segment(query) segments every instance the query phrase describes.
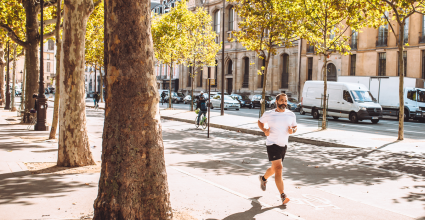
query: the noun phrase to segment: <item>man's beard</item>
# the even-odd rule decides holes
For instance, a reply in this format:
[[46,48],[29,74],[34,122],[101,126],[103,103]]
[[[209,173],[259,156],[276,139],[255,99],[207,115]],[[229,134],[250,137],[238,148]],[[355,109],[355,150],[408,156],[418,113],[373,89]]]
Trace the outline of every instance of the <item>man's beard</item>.
[[287,106],[286,104],[281,104],[279,105],[278,103],[278,108],[281,110],[285,110]]

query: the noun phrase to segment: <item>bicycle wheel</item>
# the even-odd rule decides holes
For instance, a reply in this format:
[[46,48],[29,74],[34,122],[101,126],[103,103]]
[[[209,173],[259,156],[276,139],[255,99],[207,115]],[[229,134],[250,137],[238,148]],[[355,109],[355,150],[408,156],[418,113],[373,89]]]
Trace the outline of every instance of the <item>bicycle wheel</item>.
[[202,129],[205,130],[207,126],[208,121],[207,120],[206,118],[202,124]]
[[198,119],[198,115],[195,119],[195,127],[198,128],[199,126],[197,123]]

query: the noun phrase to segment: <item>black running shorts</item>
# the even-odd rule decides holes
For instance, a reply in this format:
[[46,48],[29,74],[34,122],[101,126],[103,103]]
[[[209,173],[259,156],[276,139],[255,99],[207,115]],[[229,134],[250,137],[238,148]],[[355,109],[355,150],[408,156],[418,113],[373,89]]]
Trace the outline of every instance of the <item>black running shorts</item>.
[[272,161],[281,159],[283,161],[284,158],[287,150],[287,146],[282,147],[275,144],[271,145],[267,145],[267,150],[269,161]]

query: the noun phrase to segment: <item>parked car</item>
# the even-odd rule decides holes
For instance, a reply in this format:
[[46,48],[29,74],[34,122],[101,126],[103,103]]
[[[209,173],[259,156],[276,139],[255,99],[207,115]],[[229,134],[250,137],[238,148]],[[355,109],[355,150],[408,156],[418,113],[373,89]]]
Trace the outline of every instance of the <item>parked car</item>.
[[175,93],[177,92],[172,92],[172,102],[175,103],[180,103],[185,101],[183,100],[185,96],[184,95],[183,93],[179,92]]
[[190,95],[188,95],[183,98],[183,103],[186,104],[190,103],[192,99],[192,96]]
[[243,107],[247,107],[251,108],[251,101],[247,95],[231,94],[231,95],[234,99],[238,100],[242,108]]
[[[251,99],[251,108],[260,107],[261,107],[261,102],[262,96],[261,94],[259,95],[253,95]],[[265,108],[270,107],[270,103],[273,99],[275,97],[269,96],[271,95],[266,95],[265,98],[266,103]]]
[[[224,110],[230,109],[234,109],[239,110],[240,108],[240,103],[229,95],[224,95]],[[212,97],[210,101],[211,101],[211,109],[214,109],[214,107],[221,108],[221,100],[222,96],[220,95],[215,95],[217,96]]]

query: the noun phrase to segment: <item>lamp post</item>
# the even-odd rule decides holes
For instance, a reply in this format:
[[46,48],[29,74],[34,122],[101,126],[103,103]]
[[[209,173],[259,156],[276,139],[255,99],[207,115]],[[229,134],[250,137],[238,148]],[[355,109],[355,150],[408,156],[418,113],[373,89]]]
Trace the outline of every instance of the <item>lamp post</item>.
[[47,101],[44,92],[44,79],[43,58],[43,35],[44,31],[43,24],[43,16],[44,0],[40,0],[40,18],[41,16],[40,23],[41,24],[40,31],[40,64],[39,85],[39,93],[37,99],[37,122],[34,127],[34,130],[39,131],[48,131],[49,129],[47,125],[46,127],[46,121]]
[[9,68],[9,58],[10,54],[9,41],[7,43],[7,60],[6,83],[6,99],[5,110],[10,110],[10,86],[9,81],[10,83]]
[[225,1],[227,0],[223,0],[223,11],[222,34],[222,66],[221,83],[221,114],[223,117],[224,113],[224,78],[225,80],[224,73],[225,69],[224,65],[225,53],[224,55],[225,45],[224,47],[225,31]]

